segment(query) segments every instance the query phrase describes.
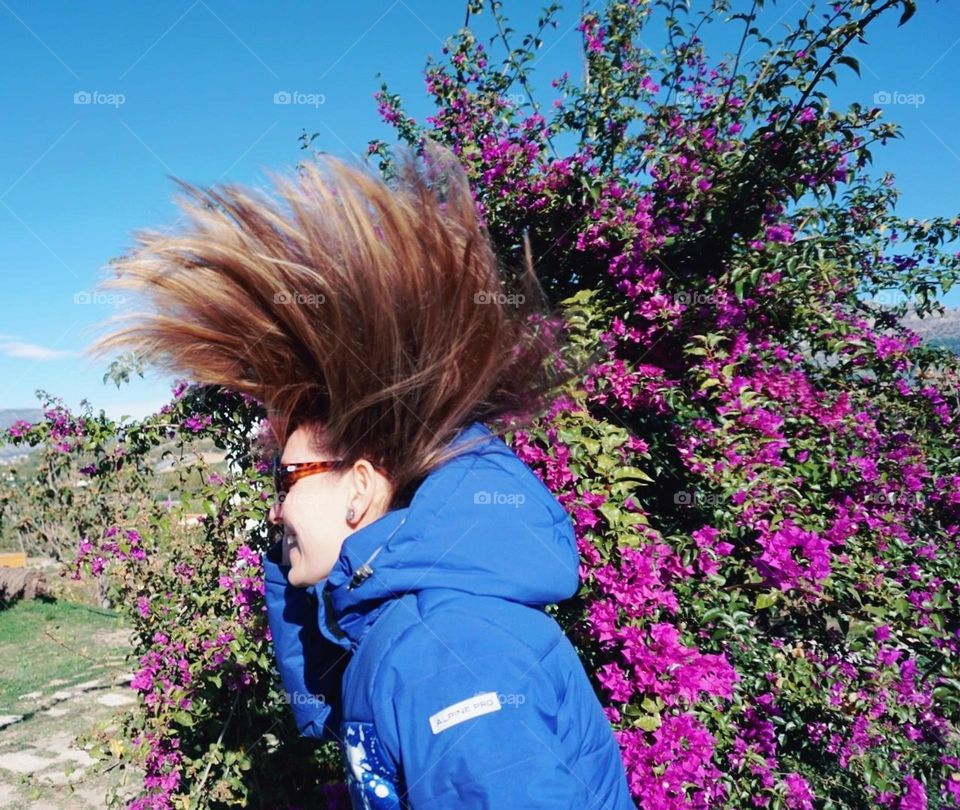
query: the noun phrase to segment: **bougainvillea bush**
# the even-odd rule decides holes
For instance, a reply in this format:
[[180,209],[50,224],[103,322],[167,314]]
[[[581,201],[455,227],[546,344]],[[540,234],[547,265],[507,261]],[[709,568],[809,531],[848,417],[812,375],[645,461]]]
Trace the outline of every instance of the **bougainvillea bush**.
[[[57,399],[38,391],[46,405],[44,419],[36,424],[18,423],[6,430],[7,442],[39,452],[38,473],[30,479],[18,474],[0,490],[0,521],[20,534],[31,553],[56,552],[38,526],[56,525],[56,536],[74,531],[71,554],[63,556],[62,576],[96,582],[101,597],[126,615],[135,633],[129,663],[138,709],[93,728],[84,737],[102,768],[129,767],[129,778],[108,797],[109,805],[138,808],[207,807],[289,800],[291,806],[346,806],[336,749],[299,737],[274,667],[264,603],[261,553],[272,539],[265,519],[270,497],[260,435],[266,425],[261,403],[233,393],[177,382],[170,402],[145,420],[117,422],[87,407],[74,415]],[[213,469],[196,450],[202,440],[211,441],[226,453],[227,471]],[[160,486],[157,462],[174,464]]]
[[[527,240],[545,290],[569,323],[569,356],[586,371],[535,425],[504,437],[556,494],[574,519],[582,561],[582,588],[555,613],[583,656],[619,740],[633,795],[639,808],[940,808],[960,805],[960,593],[960,363],[950,352],[926,346],[899,322],[908,305],[926,315],[957,278],[960,258],[946,249],[960,230],[957,216],[921,221],[897,217],[892,175],[871,176],[872,148],[900,135],[875,106],[831,110],[824,84],[860,67],[848,50],[878,18],[913,15],[911,0],[815,1],[776,44],[762,35],[756,21],[765,3],[702,3],[695,16],[680,0],[615,2],[583,9],[578,26],[584,65],[540,83],[531,70],[538,50],[554,33],[557,8],[551,5],[527,37],[512,30],[498,0],[471,0],[467,23],[425,72],[434,114],[415,121],[386,84],[376,96],[383,116],[412,147],[429,138],[453,149],[470,174],[479,208],[507,266],[519,265]],[[296,806],[340,802],[330,749],[297,739],[270,665],[255,555],[265,547],[261,471],[248,451],[256,403],[221,404],[219,395],[189,403],[238,460],[236,478],[210,484],[207,524],[188,541],[162,522],[117,527],[152,535],[153,568],[125,558],[111,567],[141,632],[136,680],[143,702],[126,738],[103,748],[145,764],[149,779],[139,806],[217,806],[244,801]],[[743,32],[738,52],[712,62],[703,40],[718,22]],[[641,38],[665,23],[667,47],[658,54],[640,46]],[[392,169],[389,144],[375,140],[368,151],[387,175]]]

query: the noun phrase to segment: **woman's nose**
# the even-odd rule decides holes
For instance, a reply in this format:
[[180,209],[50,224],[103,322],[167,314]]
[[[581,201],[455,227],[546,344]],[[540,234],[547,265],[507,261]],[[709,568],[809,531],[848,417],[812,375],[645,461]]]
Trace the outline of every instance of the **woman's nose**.
[[269,522],[274,525],[279,525],[282,523],[281,510],[281,505],[279,499],[277,499],[270,508],[268,515]]

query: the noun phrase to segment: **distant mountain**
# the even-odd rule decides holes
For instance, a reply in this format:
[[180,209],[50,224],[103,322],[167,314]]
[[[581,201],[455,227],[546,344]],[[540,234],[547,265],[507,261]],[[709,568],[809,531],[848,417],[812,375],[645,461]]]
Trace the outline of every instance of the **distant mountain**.
[[[24,408],[22,409],[0,409],[0,432],[4,431],[18,420],[22,420],[33,423],[43,420],[43,410],[38,408]],[[39,448],[17,447],[0,440],[0,464],[6,464],[37,450]]]
[[931,344],[943,346],[960,355],[960,308],[945,308],[943,315],[933,314],[920,318],[913,312],[907,314],[901,321],[904,326],[921,335],[925,341]]
[[17,409],[0,409],[0,430],[4,430],[18,420],[22,420],[33,423],[40,421],[43,417],[43,410],[38,408],[27,408]]

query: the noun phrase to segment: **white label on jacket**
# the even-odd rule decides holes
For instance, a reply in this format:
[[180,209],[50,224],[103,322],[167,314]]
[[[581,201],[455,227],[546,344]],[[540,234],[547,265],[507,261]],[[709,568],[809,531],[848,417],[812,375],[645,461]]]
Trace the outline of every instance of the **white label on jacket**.
[[470,718],[501,710],[501,705],[497,692],[487,692],[472,697],[449,706],[434,714],[429,719],[433,734],[437,734]]

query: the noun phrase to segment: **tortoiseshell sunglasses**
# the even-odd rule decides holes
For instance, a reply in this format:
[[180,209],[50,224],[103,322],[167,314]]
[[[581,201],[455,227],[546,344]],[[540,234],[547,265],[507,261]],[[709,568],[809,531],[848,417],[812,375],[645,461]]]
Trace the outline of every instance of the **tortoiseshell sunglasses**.
[[[281,454],[274,455],[272,467],[275,491],[278,499],[282,502],[294,484],[303,477],[336,469],[344,464],[345,459],[339,459],[281,464]],[[373,464],[374,468],[386,476],[389,477],[384,467],[380,464]]]
[[344,459],[339,459],[281,464],[281,457],[278,453],[274,458],[272,468],[275,491],[278,499],[282,502],[294,484],[303,477],[335,469],[344,463]]

